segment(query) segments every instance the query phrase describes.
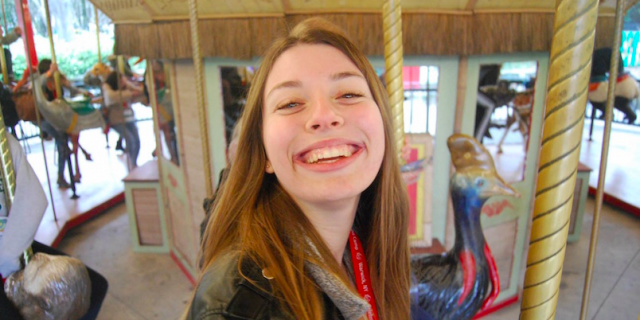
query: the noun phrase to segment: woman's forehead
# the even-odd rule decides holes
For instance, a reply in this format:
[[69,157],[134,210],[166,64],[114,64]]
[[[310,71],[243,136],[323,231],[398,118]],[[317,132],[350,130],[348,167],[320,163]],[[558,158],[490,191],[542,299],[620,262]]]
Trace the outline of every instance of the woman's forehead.
[[330,77],[335,74],[347,72],[360,75],[364,78],[363,72],[357,67],[353,61],[340,50],[332,46],[325,44],[299,44],[284,51],[275,61],[266,79],[265,88],[265,93],[282,82],[291,81],[300,81],[306,79],[315,79],[315,77]]

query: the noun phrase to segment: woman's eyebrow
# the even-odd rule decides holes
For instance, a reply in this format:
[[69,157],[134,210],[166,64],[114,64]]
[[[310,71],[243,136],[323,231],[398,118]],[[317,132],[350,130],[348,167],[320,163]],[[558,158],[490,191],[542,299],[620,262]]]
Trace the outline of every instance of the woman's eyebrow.
[[340,80],[351,77],[358,77],[364,79],[364,76],[359,73],[352,71],[343,71],[345,72],[341,72],[334,74],[333,73],[330,77],[331,80],[335,81]]
[[279,89],[288,88],[297,88],[302,87],[302,82],[297,80],[294,80],[290,81],[285,81],[280,83],[275,86],[267,93],[267,97],[273,93],[275,91]]

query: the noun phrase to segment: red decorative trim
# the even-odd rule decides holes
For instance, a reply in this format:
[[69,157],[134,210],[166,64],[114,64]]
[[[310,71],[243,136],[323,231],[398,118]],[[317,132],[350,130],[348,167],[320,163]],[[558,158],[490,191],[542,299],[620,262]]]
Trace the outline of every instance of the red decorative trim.
[[464,300],[469,294],[473,288],[475,277],[476,279],[476,267],[475,258],[473,254],[470,250],[466,249],[459,253],[459,258],[463,271],[463,282],[462,293],[458,301],[458,305],[461,305]]
[[84,213],[82,213],[67,221],[65,223],[61,230],[58,233],[51,245],[51,247],[56,248],[62,240],[67,232],[72,229],[82,224],[88,220],[124,201],[125,197],[124,192],[122,192],[117,195],[101,204],[91,209]]
[[491,306],[498,296],[500,292],[500,281],[497,267],[489,246],[485,243],[484,249],[484,253],[488,264],[491,284],[491,290],[490,294],[486,299],[483,304],[480,311],[487,309]]
[[517,302],[519,298],[517,294],[512,297],[508,298],[501,302],[493,305],[485,310],[475,315],[473,319],[479,319],[483,317],[499,310],[512,304]]
[[183,273],[187,278],[192,285],[194,286],[196,285],[196,281],[195,280],[187,269],[177,256],[175,255],[173,251],[171,251],[170,254],[171,257],[178,266]]
[[[640,208],[626,202],[616,197],[606,193],[603,193],[603,202],[622,210],[638,217],[640,217]],[[596,197],[596,188],[589,186],[589,195]]]

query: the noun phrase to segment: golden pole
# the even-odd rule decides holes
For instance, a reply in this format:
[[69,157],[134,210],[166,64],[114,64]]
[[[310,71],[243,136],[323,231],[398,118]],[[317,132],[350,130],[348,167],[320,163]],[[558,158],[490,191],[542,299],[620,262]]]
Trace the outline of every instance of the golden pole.
[[395,130],[396,146],[400,161],[404,161],[400,156],[402,147],[404,146],[404,121],[403,108],[404,98],[402,69],[403,65],[402,21],[400,0],[387,0],[383,6],[383,16],[384,38],[385,47],[384,50],[386,71],[385,72],[385,80],[389,97],[391,108],[393,124]]
[[94,4],[94,12],[96,27],[97,44],[98,50],[98,62],[100,62],[102,61],[101,54],[100,37],[100,33],[99,20],[97,7]]
[[[48,164],[46,156],[46,150],[44,144],[44,140],[42,137],[42,131],[40,131],[40,140],[43,153],[43,158],[44,162],[47,181],[49,189],[50,201],[54,217],[54,221],[58,222],[57,221],[57,216],[53,194],[52,195],[51,181],[48,168]],[[26,48],[25,52],[26,56],[26,61],[29,72],[29,76],[33,78],[32,73],[38,71],[33,71],[36,66],[33,66],[32,62],[30,46],[29,41],[24,41]],[[41,126],[41,122],[40,113],[36,104],[36,122],[39,129]],[[21,15],[24,22],[28,21],[24,15],[24,11],[22,7],[17,9]],[[35,86],[32,85],[32,93],[35,100],[36,95],[36,91]]]
[[207,198],[212,197],[213,191],[211,177],[210,155],[209,148],[209,139],[206,117],[206,110],[203,85],[204,81],[203,74],[203,68],[200,49],[197,10],[197,0],[189,0],[189,18],[191,31],[192,45],[192,50],[196,80],[196,94],[199,119],[200,131],[203,156],[203,163],[206,193]]
[[3,186],[6,202],[6,212],[9,213],[12,205],[15,194],[15,189],[16,179],[10,150],[8,140],[6,135],[7,133],[4,123],[4,118],[0,109],[0,154],[1,152],[0,161],[0,177],[2,180],[2,188]]
[[619,56],[621,37],[624,15],[625,0],[617,0],[614,35],[610,67],[607,100],[605,111],[605,122],[600,165],[596,197],[596,204],[593,219],[592,229],[586,275],[582,299],[580,320],[585,320],[587,317],[592,279],[598,241],[599,229],[602,207],[609,148],[611,130],[611,126],[613,115],[613,106],[615,99],[615,87],[618,74]]
[[[53,64],[57,64],[54,45],[52,30],[51,25],[50,13],[48,0],[44,0],[44,6],[46,18],[47,26],[47,30],[49,38],[51,54],[51,59]],[[62,98],[62,95],[60,83],[60,74],[58,70],[54,74],[55,87],[57,98]]]
[[[0,46],[1,51],[0,56],[0,61],[2,69],[3,81],[4,84],[9,84],[8,70],[7,66],[6,57],[4,51],[4,46]],[[5,34],[8,33],[4,4],[4,0],[2,0],[1,3],[2,7],[4,30]]]
[[587,98],[598,8],[598,0],[558,0],[556,4],[554,35],[551,48],[547,96],[537,180],[532,226],[522,299],[520,320],[554,319],[565,252],[580,149]]

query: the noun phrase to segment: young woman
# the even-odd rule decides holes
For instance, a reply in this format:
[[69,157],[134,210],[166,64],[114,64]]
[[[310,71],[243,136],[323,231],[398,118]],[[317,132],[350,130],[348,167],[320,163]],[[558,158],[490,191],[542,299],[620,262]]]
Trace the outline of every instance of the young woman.
[[193,300],[185,315],[189,319],[410,319],[410,273],[407,231],[408,219],[408,202],[399,170],[387,97],[380,81],[364,55],[339,29],[323,20],[309,19],[296,26],[287,37],[276,41],[266,53],[249,92],[235,161],[215,205],[203,242],[203,271]]
[[[119,81],[117,72],[113,71],[107,77],[102,87],[104,96],[104,103],[108,111],[108,122],[111,127],[118,132],[119,135],[125,139],[126,149],[128,155],[129,169],[133,169],[137,167],[137,160],[140,149],[140,139],[137,127],[133,119],[127,119],[133,117],[130,103],[136,98],[143,94],[141,90],[131,83],[122,75]],[[130,116],[126,116],[125,111],[127,108],[130,112]]]

